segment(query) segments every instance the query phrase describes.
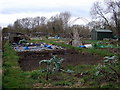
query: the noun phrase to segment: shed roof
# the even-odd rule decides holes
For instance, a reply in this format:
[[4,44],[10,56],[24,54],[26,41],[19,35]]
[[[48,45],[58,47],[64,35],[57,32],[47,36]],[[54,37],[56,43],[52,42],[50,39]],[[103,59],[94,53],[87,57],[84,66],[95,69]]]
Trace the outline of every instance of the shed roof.
[[113,32],[111,30],[105,29],[97,29],[94,31],[101,32]]
[[25,35],[23,33],[17,32],[2,32],[5,34],[12,34],[21,35]]

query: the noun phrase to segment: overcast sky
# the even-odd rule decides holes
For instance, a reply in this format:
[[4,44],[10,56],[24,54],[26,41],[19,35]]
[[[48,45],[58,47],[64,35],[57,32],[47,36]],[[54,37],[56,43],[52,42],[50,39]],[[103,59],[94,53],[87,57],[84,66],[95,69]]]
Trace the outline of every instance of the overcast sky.
[[[94,2],[98,0],[0,0],[0,26],[4,27],[5,26],[10,25],[8,24],[12,24],[18,19],[19,19],[27,17],[46,16],[44,17],[50,18],[50,17],[60,13],[60,12],[64,12],[66,11],[71,13],[71,17],[72,19],[70,20],[73,20],[78,17],[82,17],[87,19],[90,20],[90,10]],[[86,23],[81,20],[78,20],[74,23],[84,24]]]

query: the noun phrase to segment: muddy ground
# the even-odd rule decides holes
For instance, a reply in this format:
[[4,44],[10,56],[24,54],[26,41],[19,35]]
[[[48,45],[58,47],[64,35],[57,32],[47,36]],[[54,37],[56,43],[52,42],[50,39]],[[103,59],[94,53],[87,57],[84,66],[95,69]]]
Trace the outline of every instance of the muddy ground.
[[104,58],[96,55],[95,55],[87,53],[84,53],[68,49],[66,50],[62,49],[60,50],[54,50],[40,51],[36,51],[32,52],[34,51],[19,52],[18,53],[19,57],[20,55],[19,62],[20,66],[22,70],[27,71],[35,70],[36,69],[40,67],[39,62],[41,60],[45,59],[49,59],[53,56],[51,55],[58,55],[60,57],[64,58],[64,60],[62,64],[62,67],[64,67],[68,65],[77,66],[75,65],[86,64],[96,64],[100,62],[102,62],[100,61]]

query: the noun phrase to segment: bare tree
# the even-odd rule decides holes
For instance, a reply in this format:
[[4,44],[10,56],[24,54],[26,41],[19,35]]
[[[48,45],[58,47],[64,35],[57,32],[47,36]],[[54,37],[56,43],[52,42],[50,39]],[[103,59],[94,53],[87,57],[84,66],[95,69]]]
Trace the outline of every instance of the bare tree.
[[[0,49],[2,49],[2,28],[0,26]],[[0,56],[0,58],[1,58],[1,57]]]
[[68,22],[70,18],[70,16],[71,16],[69,12],[63,12],[61,13],[51,17],[47,23],[47,28],[50,30],[47,32],[51,32],[54,34],[52,35],[56,35],[65,36],[62,34],[65,34],[68,29]]
[[68,29],[68,22],[70,18],[70,16],[71,16],[69,12],[63,12],[61,13],[51,17],[52,18],[48,19],[45,17],[44,16],[40,17],[39,16],[37,17],[33,17],[35,18],[30,17],[19,19],[17,19],[14,23],[12,28],[16,31],[19,32],[23,32],[29,35],[31,33],[37,32],[48,33],[52,33],[54,35],[62,35],[63,33],[65,34]]
[[48,20],[47,25],[48,32],[50,32],[54,35],[56,35],[59,31],[58,27],[60,26],[57,26],[57,23],[59,23],[59,19],[57,14],[56,16],[53,16]]
[[64,30],[67,30],[68,26],[68,23],[70,19],[71,15],[69,12],[62,12],[61,14],[60,12],[59,18],[63,21],[63,25],[65,26],[63,26]]
[[98,20],[103,22],[103,25],[107,26],[111,29],[113,29],[113,26],[115,26],[116,32],[117,35],[120,36],[120,29],[119,31],[120,25],[120,13],[119,15],[120,11],[120,1],[106,0],[105,0],[103,4],[100,2],[96,2],[94,3],[92,9],[91,7],[91,12],[90,12],[92,17],[94,18],[92,19],[98,19]]
[[120,1],[116,2],[118,1],[115,2],[110,0],[111,1],[106,1],[106,3],[108,7],[108,9],[107,7],[108,11],[112,13],[112,18],[111,16],[112,22],[113,23],[114,23],[116,30],[117,35],[120,36],[120,29],[119,31],[120,27]]
[[111,27],[108,20],[106,16],[104,16],[108,13],[107,12],[103,10],[105,9],[100,6],[102,6],[100,2],[95,2],[93,5],[92,9],[91,7],[91,12],[90,13],[93,19],[98,19],[99,18],[100,19],[104,19],[107,25]]

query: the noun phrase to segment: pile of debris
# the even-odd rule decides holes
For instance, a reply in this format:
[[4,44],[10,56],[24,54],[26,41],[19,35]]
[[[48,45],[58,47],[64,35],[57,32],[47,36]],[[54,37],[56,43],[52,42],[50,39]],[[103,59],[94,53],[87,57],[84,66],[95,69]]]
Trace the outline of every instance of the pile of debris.
[[18,44],[14,43],[12,45],[13,49],[18,52],[23,51],[35,51],[48,50],[62,49],[64,49],[60,46],[57,46],[53,44],[48,44],[44,43],[40,42],[42,43],[22,43]]

